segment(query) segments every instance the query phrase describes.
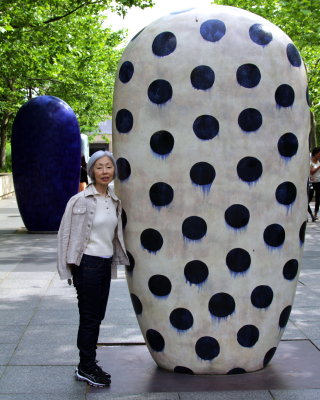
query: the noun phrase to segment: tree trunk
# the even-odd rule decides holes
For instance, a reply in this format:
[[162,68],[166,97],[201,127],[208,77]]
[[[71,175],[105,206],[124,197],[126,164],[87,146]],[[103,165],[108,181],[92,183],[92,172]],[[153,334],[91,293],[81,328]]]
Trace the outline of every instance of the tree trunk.
[[310,127],[309,140],[309,145],[311,152],[313,148],[317,146],[316,128],[316,123],[314,115],[314,113],[310,111],[310,117],[311,123]]
[[0,134],[0,168],[2,168],[5,166],[6,158],[6,151],[7,131],[8,125],[11,114],[12,113],[4,112],[1,117]]

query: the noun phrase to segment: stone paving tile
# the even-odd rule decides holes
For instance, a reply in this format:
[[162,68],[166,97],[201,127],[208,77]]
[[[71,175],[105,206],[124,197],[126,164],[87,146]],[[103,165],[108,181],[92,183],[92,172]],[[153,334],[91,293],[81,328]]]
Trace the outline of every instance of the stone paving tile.
[[40,289],[44,288],[45,289],[48,287],[50,280],[46,279],[45,280],[35,279],[37,280],[21,279],[15,278],[14,274],[10,273],[9,275],[4,281],[0,282],[0,291],[4,288],[17,289],[29,288],[30,289]]
[[296,321],[303,320],[314,321],[318,321],[320,318],[320,308],[310,307],[300,307],[298,308],[293,308],[290,316],[290,320]]
[[295,340],[306,339],[306,336],[302,333],[300,329],[297,328],[294,324],[294,323],[289,320],[289,321],[285,329],[284,333],[282,337],[282,340]]
[[272,395],[275,400],[319,400],[320,396],[320,388],[318,389],[296,390],[272,390],[270,391]]
[[312,340],[316,339],[320,339],[320,321],[298,321],[294,323],[306,336],[308,339]]
[[73,344],[76,348],[76,339],[77,335],[78,325],[55,325],[54,329],[51,325],[45,325],[31,326],[29,325],[25,331],[21,340],[18,348],[25,348],[29,347],[35,349],[37,345],[46,346],[50,349],[50,345],[54,346],[59,345],[69,345]]
[[51,394],[60,395],[60,399],[67,399],[70,393],[79,396],[83,396],[87,388],[85,384],[81,384],[74,379],[74,366],[8,366],[2,375],[0,381],[0,393],[8,395],[8,399],[11,399],[11,394],[20,394],[25,395],[24,400],[28,394],[37,394],[41,398],[42,394]]
[[49,366],[73,366],[74,369],[79,362],[78,351],[76,344],[76,334],[74,337],[74,342],[70,344],[64,338],[59,344],[50,342],[43,344],[36,344],[32,346],[28,345],[20,344],[11,359],[9,365],[12,366],[16,365],[17,366]]
[[4,366],[0,366],[0,380],[1,378],[1,377],[4,372],[6,367]]
[[312,340],[312,342],[320,351],[320,339],[318,340]]
[[57,296],[44,296],[39,303],[38,308],[39,312],[41,310],[60,310],[62,309],[67,311],[76,309],[77,311],[77,298],[75,297],[70,297],[62,299]]
[[7,301],[5,300],[12,301],[27,301],[29,300],[40,301],[45,292],[45,288],[33,288],[28,287],[24,288],[20,288],[22,289],[17,288],[13,290],[12,288],[1,288],[0,293],[0,302]]
[[100,330],[99,341],[100,344],[119,343],[145,343],[144,339],[141,333],[139,326],[134,327],[126,325],[116,325],[110,326],[102,325]]
[[4,366],[8,364],[13,354],[16,347],[16,344],[14,343],[11,343],[7,344],[0,344],[0,365],[2,365]]
[[18,259],[12,259],[8,257],[0,257],[0,271],[3,272],[10,272],[16,268],[17,264],[19,264],[20,261],[21,263],[21,259],[17,258]]
[[12,325],[0,325],[0,343],[3,344],[8,344],[12,343],[15,344],[19,342],[26,328],[26,325],[14,325],[10,324]]
[[[178,393],[150,393],[142,394],[134,395],[136,394],[130,395],[121,395],[109,394],[106,389],[99,390],[90,388],[90,392],[87,395],[86,400],[101,400],[105,399],[120,400],[180,400],[181,398]],[[198,397],[199,400],[203,398]]]
[[9,396],[5,394],[4,395],[0,394],[0,400],[86,400],[86,396],[85,393],[81,394],[81,395],[77,393],[69,393],[66,395],[62,397],[62,395],[60,394],[48,394],[44,393],[22,394],[12,394],[12,392]]
[[76,304],[74,307],[67,310],[63,308],[57,309],[47,309],[45,310],[41,309],[36,311],[29,325],[58,325],[56,324],[63,325],[71,325],[78,324],[78,310]]
[[21,325],[27,325],[29,322],[34,312],[34,310],[29,308],[18,309],[18,307],[12,307],[12,309],[8,310],[0,310],[0,328],[1,330],[2,326]]
[[219,391],[211,392],[179,393],[180,400],[213,400],[211,399],[218,400],[274,400],[268,391],[261,390],[256,390],[254,391]]

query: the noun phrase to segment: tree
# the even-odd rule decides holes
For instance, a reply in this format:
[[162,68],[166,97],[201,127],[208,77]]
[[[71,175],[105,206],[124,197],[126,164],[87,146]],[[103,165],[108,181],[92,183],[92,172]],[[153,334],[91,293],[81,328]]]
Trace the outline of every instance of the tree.
[[111,114],[114,77],[121,51],[118,47],[125,37],[125,31],[112,32],[106,25],[105,10],[112,10],[124,15],[129,7],[134,6],[144,8],[152,5],[152,0],[2,0],[0,4],[0,57],[1,61],[0,80],[0,168],[5,164],[5,146],[10,134],[12,122],[17,111],[27,100],[37,95],[47,94],[59,97],[68,103],[75,111],[82,131],[89,131],[95,128],[99,122]]
[[319,38],[320,32],[320,1],[316,0],[218,0],[214,0],[214,4],[220,4],[234,6],[250,11],[263,17],[275,24],[285,32],[292,40],[298,48],[305,63],[308,74],[308,84],[311,103],[311,110],[314,114],[318,129],[317,130],[318,144],[320,140],[320,46]]

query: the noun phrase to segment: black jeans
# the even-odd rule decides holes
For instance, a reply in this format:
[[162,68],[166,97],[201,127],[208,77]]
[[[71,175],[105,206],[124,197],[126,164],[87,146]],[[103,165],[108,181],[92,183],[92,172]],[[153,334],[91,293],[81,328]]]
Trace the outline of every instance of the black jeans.
[[310,188],[309,189],[309,203],[310,203],[312,199],[314,194],[315,194],[315,205],[314,214],[317,214],[319,210],[320,202],[320,182],[313,182]]
[[79,315],[80,318],[77,341],[77,345],[79,350],[80,364],[83,367],[91,367],[94,363],[96,359],[96,351],[101,322],[104,318],[109,295],[110,284],[111,280],[111,263],[112,259],[107,259],[94,256],[84,255],[79,266],[74,266],[73,271],[73,282],[77,292]]

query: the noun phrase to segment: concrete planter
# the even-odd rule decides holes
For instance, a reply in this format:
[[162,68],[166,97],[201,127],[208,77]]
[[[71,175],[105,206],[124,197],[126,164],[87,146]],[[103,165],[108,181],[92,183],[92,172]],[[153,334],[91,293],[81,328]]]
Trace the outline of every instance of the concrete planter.
[[292,42],[280,29],[257,15],[233,7],[214,6],[205,10],[192,9],[166,16],[149,25],[130,42],[120,62],[114,97],[113,144],[119,169],[119,180],[115,186],[123,202],[126,218],[125,236],[132,263],[127,270],[127,280],[137,318],[151,354],[158,365],[171,371],[201,374],[222,374],[254,371],[265,367],[273,357],[289,317],[294,298],[303,246],[307,208],[308,149],[309,115],[306,72],[299,54]]
[[2,198],[11,194],[14,193],[14,187],[12,175],[11,173],[0,173],[0,198]]

